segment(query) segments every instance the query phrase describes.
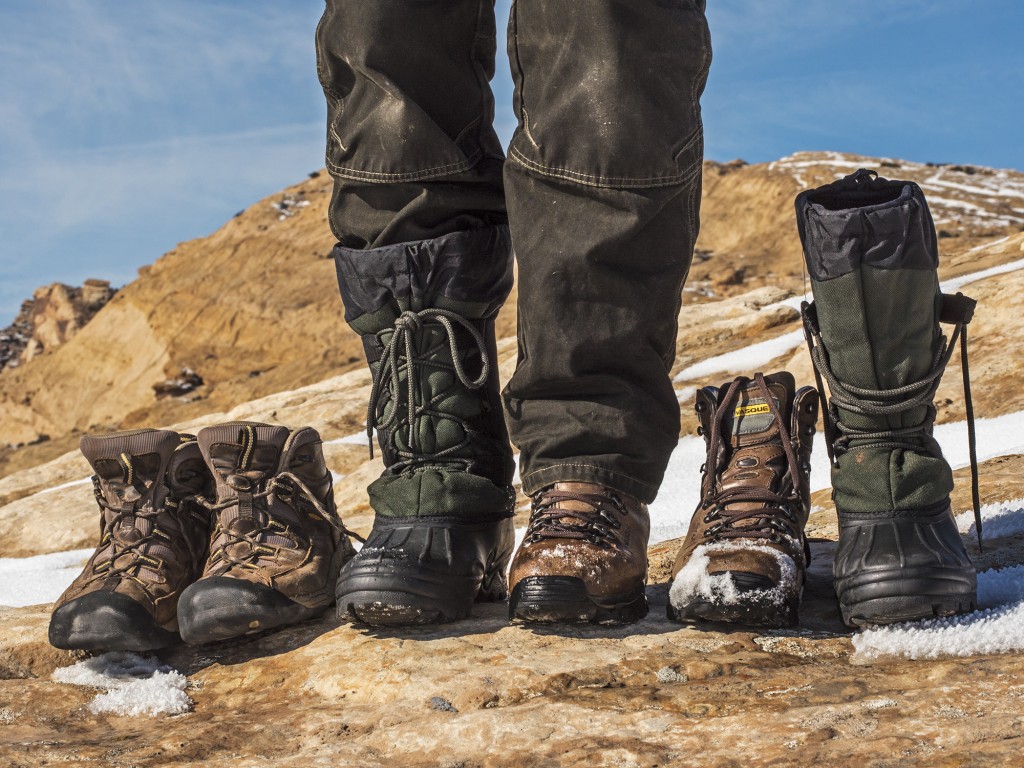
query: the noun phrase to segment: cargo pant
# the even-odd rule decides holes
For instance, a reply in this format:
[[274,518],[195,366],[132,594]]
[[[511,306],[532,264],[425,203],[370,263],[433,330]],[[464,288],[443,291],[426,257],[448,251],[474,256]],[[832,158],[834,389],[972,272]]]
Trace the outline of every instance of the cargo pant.
[[318,72],[328,102],[327,167],[335,182],[329,222],[348,263],[358,265],[359,253],[480,229],[509,227],[518,267],[518,365],[503,394],[511,440],[520,448],[523,490],[530,495],[557,481],[596,482],[649,502],[654,499],[679,433],[679,406],[668,373],[674,358],[680,298],[698,229],[703,138],[699,101],[712,57],[703,0],[515,0],[509,22],[508,47],[515,86],[514,107],[519,123],[505,157],[493,127],[494,101],[488,81],[494,76],[496,41],[493,0],[330,0],[317,31]]

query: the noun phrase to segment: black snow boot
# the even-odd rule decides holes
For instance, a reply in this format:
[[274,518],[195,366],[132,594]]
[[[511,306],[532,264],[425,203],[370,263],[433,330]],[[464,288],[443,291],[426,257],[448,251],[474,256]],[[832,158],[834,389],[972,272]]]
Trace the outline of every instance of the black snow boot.
[[[937,278],[938,257],[934,225],[921,189],[913,182],[885,180],[872,171],[862,170],[839,181],[801,194],[796,201],[798,224],[815,302],[802,308],[808,341],[825,407],[821,378],[827,383],[830,397],[824,410],[826,443],[832,463],[833,495],[841,531],[834,566],[835,585],[844,621],[850,625],[884,624],[971,611],[976,605],[976,575],[953,518],[948,497],[953,485],[951,470],[932,434],[935,416],[934,393],[958,339],[961,345],[977,517],[978,499],[972,411],[967,373],[966,330],[976,302],[962,295],[942,295]],[[953,333],[947,341],[939,322],[953,323]]]
[[435,239],[360,250],[338,246],[334,252],[347,322],[361,335],[373,378],[367,421],[368,434],[375,430],[386,468],[368,490],[376,521],[363,549],[343,568],[335,588],[339,617],[382,626],[440,623],[468,617],[475,600],[504,600],[507,592],[506,570],[514,545],[512,476],[514,467],[499,395],[493,320],[512,286],[512,256],[507,227],[499,226],[454,233]]

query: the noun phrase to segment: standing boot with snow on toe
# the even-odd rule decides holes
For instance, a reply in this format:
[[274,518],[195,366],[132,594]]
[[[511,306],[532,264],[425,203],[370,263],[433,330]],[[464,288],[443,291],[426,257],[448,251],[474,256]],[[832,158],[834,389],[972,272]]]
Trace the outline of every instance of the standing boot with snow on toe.
[[599,624],[623,624],[641,620],[649,612],[645,589],[648,566],[647,544],[649,539],[650,523],[647,506],[636,498],[595,483],[558,482],[534,495],[529,525],[510,568],[510,620],[535,623]]
[[514,544],[512,475],[514,467],[499,396],[493,319],[512,286],[512,252],[507,226],[494,226],[448,234],[437,238],[362,250],[338,246],[334,253],[347,322],[362,337],[373,380],[366,422],[372,446],[374,428],[385,465],[384,473],[367,488],[375,516],[373,528],[362,550],[343,568],[335,588],[339,617],[379,627],[443,623],[469,617],[474,602],[504,600],[507,595],[506,571]]
[[355,553],[347,531],[337,513],[333,497],[331,472],[326,468],[319,433],[309,426],[292,432],[288,427],[246,422],[235,422],[204,428],[198,434],[199,447],[216,483],[216,500],[204,502],[212,514],[209,555],[201,578],[185,590],[177,607],[182,639],[191,644],[209,643],[285,626],[319,616],[333,603],[333,584],[342,565]]
[[[921,189],[913,182],[888,180],[864,169],[836,182],[801,194],[796,199],[797,220],[815,302],[803,306],[804,325],[820,389],[827,381],[829,396],[825,416],[825,439],[832,465],[832,484],[840,531],[834,566],[835,586],[844,622],[852,626],[884,624],[973,611],[976,604],[976,574],[951,513],[952,472],[932,434],[936,412],[932,400],[948,360],[960,339],[977,530],[981,536],[973,424],[966,353],[966,329],[976,302],[962,295],[942,295],[937,278],[938,255],[935,228]],[[951,323],[954,330],[947,341],[939,322]]]
[[670,620],[682,622],[714,621],[778,627],[795,625],[809,554],[804,532],[809,512],[809,462],[818,408],[818,393],[810,386],[795,391],[794,377],[786,371],[766,376],[740,377],[720,388],[706,387],[697,392],[695,408],[707,449],[707,459],[702,469],[702,498],[693,515],[686,537],[674,563],[667,610]]
[[81,451],[94,470],[93,490],[101,511],[101,540],[82,572],[56,602],[49,626],[49,641],[57,648],[98,652],[154,650],[178,642],[177,606],[183,590],[199,576],[206,554],[209,514],[196,499],[212,490],[213,482],[194,437],[170,431],[146,429],[103,435],[85,435],[81,441]]

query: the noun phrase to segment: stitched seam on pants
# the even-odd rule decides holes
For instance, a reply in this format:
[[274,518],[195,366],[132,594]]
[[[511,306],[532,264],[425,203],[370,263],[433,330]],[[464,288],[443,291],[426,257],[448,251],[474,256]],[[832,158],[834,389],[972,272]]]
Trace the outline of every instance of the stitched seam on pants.
[[482,150],[478,150],[463,161],[411,172],[396,172],[392,173],[361,170],[337,165],[327,158],[327,167],[333,174],[347,178],[365,181],[391,182],[398,181],[410,181],[435,176],[451,175],[473,168],[482,156]]
[[561,178],[577,183],[589,186],[602,187],[645,187],[674,186],[684,183],[700,172],[700,163],[694,163],[695,167],[676,175],[671,176],[637,177],[605,177],[578,172],[568,169],[551,167],[531,160],[514,147],[510,147],[509,156],[521,164],[544,175]]

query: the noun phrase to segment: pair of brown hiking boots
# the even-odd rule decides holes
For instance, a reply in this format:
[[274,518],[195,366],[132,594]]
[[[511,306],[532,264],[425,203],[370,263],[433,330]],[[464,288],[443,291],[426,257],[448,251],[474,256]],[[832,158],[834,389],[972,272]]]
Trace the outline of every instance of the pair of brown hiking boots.
[[[818,394],[812,386],[796,390],[792,374],[781,372],[769,376],[741,377],[719,388],[705,387],[697,393],[696,410],[708,457],[703,467],[702,496],[675,562],[668,615],[676,621],[721,621],[773,626],[794,624],[809,555],[804,532],[809,510],[809,460],[818,411]],[[631,497],[589,484],[561,482],[537,495],[525,539],[512,565],[510,611],[513,619],[530,622],[623,623],[639,620],[648,612],[645,594],[649,517],[646,505]]]
[[164,647],[181,639],[194,644],[223,640],[317,617],[333,602],[333,587],[340,568],[355,552],[334,506],[331,475],[325,464],[319,434],[309,427],[292,431],[283,426],[238,422],[203,428],[196,437],[165,430],[141,430],[83,437],[80,448],[92,467],[95,496],[101,511],[100,543],[80,575],[56,602],[49,628],[49,640],[57,648],[92,651],[142,651]]

